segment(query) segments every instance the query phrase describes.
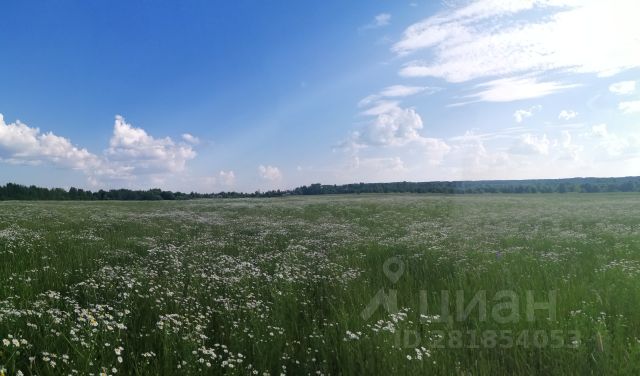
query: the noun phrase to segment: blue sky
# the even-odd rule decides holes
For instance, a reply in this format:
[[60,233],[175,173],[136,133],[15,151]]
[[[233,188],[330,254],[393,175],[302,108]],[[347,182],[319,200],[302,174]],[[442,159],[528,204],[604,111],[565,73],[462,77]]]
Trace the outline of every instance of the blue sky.
[[0,61],[0,182],[97,189],[118,187],[208,191],[286,188],[317,182],[332,184],[365,181],[550,178],[555,177],[640,175],[640,26],[636,1],[517,0],[379,1],[352,2],[248,1],[220,2],[201,1],[17,2],[0,4],[4,31],[0,35],[3,57]]

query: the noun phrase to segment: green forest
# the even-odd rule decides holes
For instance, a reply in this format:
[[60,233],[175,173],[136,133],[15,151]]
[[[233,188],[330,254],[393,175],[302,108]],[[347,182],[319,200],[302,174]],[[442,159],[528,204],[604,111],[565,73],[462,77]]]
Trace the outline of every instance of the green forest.
[[275,197],[289,195],[357,194],[376,193],[396,193],[475,194],[492,193],[496,194],[555,193],[640,192],[640,177],[594,178],[581,178],[524,180],[449,181],[419,182],[362,183],[339,185],[325,185],[318,183],[287,190],[258,191],[251,193],[241,192],[191,193],[165,191],[157,188],[146,190],[114,189],[93,191],[72,187],[67,190],[60,188],[47,188],[9,183],[0,187],[0,200],[180,200],[210,198]]

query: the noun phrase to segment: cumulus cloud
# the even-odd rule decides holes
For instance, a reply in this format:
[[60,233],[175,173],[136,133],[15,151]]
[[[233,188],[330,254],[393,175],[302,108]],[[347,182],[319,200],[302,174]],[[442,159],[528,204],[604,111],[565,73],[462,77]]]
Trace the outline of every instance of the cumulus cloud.
[[551,143],[546,134],[542,135],[541,137],[528,133],[521,136],[517,141],[511,148],[510,151],[515,154],[533,154],[548,155]]
[[618,107],[623,113],[627,114],[636,113],[640,112],[640,100],[635,100],[637,101],[631,101],[623,102],[619,103]]
[[181,137],[186,142],[193,145],[197,145],[200,143],[200,139],[199,138],[188,133],[184,133]]
[[374,119],[368,123],[361,130],[353,132],[348,142],[351,147],[356,149],[368,147],[400,147],[411,144],[420,147],[425,153],[430,164],[438,163],[451,148],[441,139],[425,137],[419,133],[423,128],[423,121],[419,114],[412,108],[403,108],[395,104],[384,107],[384,111],[376,114]]
[[609,91],[615,94],[620,95],[627,95],[632,94],[635,92],[636,86],[636,82],[634,81],[621,81],[611,84],[609,87]]
[[526,118],[533,116],[533,114],[541,109],[541,105],[536,105],[534,106],[533,106],[528,109],[520,109],[515,111],[513,115],[514,116],[514,120],[518,123],[520,123]]
[[69,139],[58,136],[50,132],[43,133],[37,128],[33,128],[19,121],[12,123],[6,124],[1,113],[0,116],[0,160],[11,163],[20,164],[36,164],[49,163],[58,166],[81,170],[97,168],[101,163],[100,158],[86,149],[73,145]]
[[572,110],[563,110],[559,113],[558,118],[558,119],[565,120],[570,120],[574,118],[578,115],[578,113]]
[[450,82],[460,82],[494,76],[512,76],[535,72],[560,71],[576,73],[593,73],[599,76],[609,76],[622,71],[640,66],[640,26],[634,12],[637,6],[635,0],[603,1],[553,0],[477,0],[435,15],[408,27],[400,40],[391,49],[400,55],[426,51],[425,59],[411,62],[400,71],[403,76],[423,77],[429,76],[442,78]]
[[401,108],[396,106],[383,113],[377,115],[375,119],[362,132],[358,134],[358,139],[367,145],[382,146],[402,146],[410,142],[422,140],[422,136],[417,132],[424,127],[421,118],[414,109],[406,108]]
[[133,174],[142,173],[171,172],[178,172],[184,169],[186,161],[194,158],[196,154],[192,147],[186,144],[177,144],[170,137],[160,138],[154,138],[141,128],[136,128],[126,122],[124,118],[120,115],[116,116],[112,137],[106,153],[109,160],[115,163],[130,166]]
[[281,180],[282,178],[282,174],[279,168],[269,165],[265,166],[261,164],[258,168],[259,175],[264,179],[272,182],[276,182]]
[[222,184],[229,187],[235,185],[236,177],[234,171],[230,170],[231,171],[225,171],[221,170],[219,173],[219,177],[221,181]]
[[619,157],[629,153],[630,152],[635,152],[632,142],[635,140],[635,147],[640,146],[633,137],[622,137],[609,131],[607,124],[602,123],[591,127],[591,134],[598,142],[598,147],[604,150],[608,156],[615,157]]
[[362,148],[381,147],[385,148],[402,147],[410,144],[418,147],[424,152],[429,164],[438,164],[451,148],[441,139],[425,137],[420,132],[423,128],[423,122],[421,116],[412,108],[401,107],[399,100],[393,100],[389,99],[405,97],[426,91],[434,92],[439,89],[422,86],[413,86],[395,85],[387,87],[374,95],[368,96],[359,102],[358,107],[368,107],[360,113],[373,118],[366,123],[364,127],[351,133],[350,137],[341,144],[342,148],[356,153]]
[[432,93],[440,89],[434,87],[420,86],[393,85],[385,88],[375,94],[366,97],[357,104],[359,108],[365,107],[361,114],[367,116],[373,116],[374,120],[370,121],[364,129],[352,133],[351,139],[346,142],[353,149],[369,146],[402,146],[411,142],[421,143],[426,146],[442,148],[443,141],[438,145],[435,139],[426,138],[421,136],[418,131],[423,128],[422,119],[414,109],[400,107],[400,101],[395,99],[410,96],[425,92]]
[[499,150],[494,150],[486,145],[484,136],[476,134],[474,131],[466,131],[463,135],[452,138],[451,147],[451,151],[444,165],[452,170],[458,179],[474,179],[491,177],[492,174],[498,173],[511,165],[511,160],[507,152]]
[[169,138],[156,139],[140,128],[136,128],[126,123],[122,116],[116,116],[113,132],[108,149],[101,155],[94,154],[86,149],[73,145],[69,139],[56,135],[51,132],[43,133],[37,128],[33,128],[18,121],[7,125],[0,114],[0,161],[9,163],[38,165],[46,164],[83,171],[91,185],[98,185],[103,179],[132,179],[148,174],[155,179],[162,179],[162,174],[179,172],[183,170],[187,161],[195,157],[195,152],[188,144],[178,144]]
[[561,133],[561,140],[559,145],[564,153],[565,154],[560,156],[561,159],[566,159],[577,160],[580,154],[584,149],[582,145],[577,145],[573,142],[573,138],[571,134],[568,130],[563,130]]

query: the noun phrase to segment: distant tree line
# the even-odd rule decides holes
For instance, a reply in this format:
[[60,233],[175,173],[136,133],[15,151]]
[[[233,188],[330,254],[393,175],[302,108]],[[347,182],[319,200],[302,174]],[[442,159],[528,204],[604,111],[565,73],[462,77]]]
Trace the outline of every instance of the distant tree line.
[[67,190],[60,188],[46,188],[8,183],[0,188],[0,200],[166,200],[184,200],[206,198],[277,197],[288,195],[356,194],[377,193],[423,193],[456,194],[500,193],[507,194],[536,193],[567,193],[571,192],[582,193],[611,192],[640,192],[640,177],[621,177],[619,178],[579,178],[557,179],[518,180],[456,181],[421,182],[362,183],[339,185],[323,185],[318,183],[289,190],[274,190],[263,192],[257,191],[252,193],[236,192],[202,193],[192,192],[188,193],[167,191],[159,189],[139,190],[119,189],[92,191],[72,187]]
[[293,189],[290,193],[305,195],[331,194],[368,193],[434,193],[457,194],[500,193],[516,194],[523,193],[563,193],[574,192],[585,193],[608,192],[640,192],[640,177],[622,177],[620,178],[578,178],[556,179],[516,180],[459,181],[413,182],[373,183],[366,183],[339,185],[328,185],[314,184]]

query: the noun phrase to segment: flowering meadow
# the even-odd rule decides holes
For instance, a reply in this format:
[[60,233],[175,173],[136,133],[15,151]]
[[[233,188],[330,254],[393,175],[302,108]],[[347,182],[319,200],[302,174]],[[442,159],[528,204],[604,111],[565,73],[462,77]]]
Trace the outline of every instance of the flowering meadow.
[[433,374],[452,375],[577,374],[640,374],[640,195],[618,194],[478,195],[360,195],[147,202],[0,202],[0,375],[278,375]]

